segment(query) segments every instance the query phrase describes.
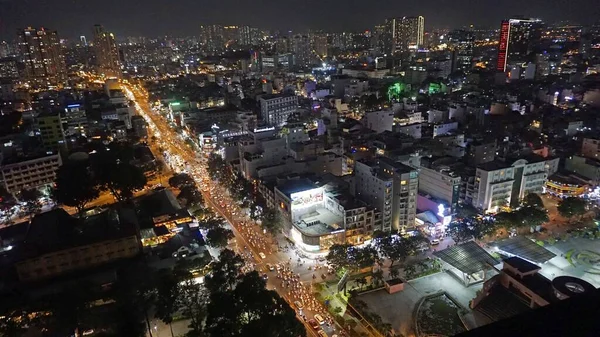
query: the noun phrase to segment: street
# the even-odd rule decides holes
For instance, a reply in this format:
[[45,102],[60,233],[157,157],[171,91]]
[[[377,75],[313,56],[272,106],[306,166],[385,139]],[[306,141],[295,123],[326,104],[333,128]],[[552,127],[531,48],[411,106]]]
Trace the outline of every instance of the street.
[[[276,291],[297,311],[298,318],[303,322],[309,335],[317,336],[315,329],[311,328],[307,321],[314,319],[317,314],[323,317],[322,329],[329,336],[334,336],[340,328],[334,327],[336,323],[324,307],[318,303],[312,294],[311,284],[321,277],[324,272],[314,273],[314,269],[319,264],[314,260],[300,257],[292,248],[278,249],[288,244],[280,242],[274,243],[272,238],[262,233],[260,228],[244,215],[235,202],[229,198],[227,191],[209,178],[204,161],[198,158],[196,151],[171,127],[166,119],[153,111],[140,90],[123,85],[123,89],[129,98],[134,101],[138,111],[148,122],[150,134],[156,136],[157,144],[163,149],[166,164],[178,172],[184,172],[192,176],[200,188],[207,204],[231,224],[235,238],[245,246],[237,252],[250,258],[253,266],[260,274],[267,274],[267,287]],[[277,271],[267,271],[267,264],[285,269],[281,271],[281,278],[277,278]],[[303,309],[298,311],[294,301],[302,302]],[[303,315],[307,320],[302,319]]]

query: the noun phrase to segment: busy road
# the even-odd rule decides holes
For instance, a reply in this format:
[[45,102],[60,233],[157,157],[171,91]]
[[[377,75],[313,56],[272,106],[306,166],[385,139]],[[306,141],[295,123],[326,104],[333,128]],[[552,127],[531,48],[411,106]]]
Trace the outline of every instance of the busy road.
[[150,138],[155,137],[156,145],[161,148],[167,165],[177,172],[185,172],[192,176],[200,188],[206,203],[229,223],[236,238],[238,253],[247,259],[247,267],[258,271],[267,282],[267,287],[276,291],[295,309],[299,320],[304,323],[310,336],[343,336],[330,314],[312,295],[312,285],[319,279],[325,279],[332,276],[330,271],[316,259],[308,257],[282,238],[273,238],[265,233],[243,213],[239,206],[229,197],[229,193],[221,186],[210,179],[206,170],[206,159],[170,126],[166,118],[162,116],[158,110],[151,107],[142,88],[132,86],[124,83],[122,87],[129,99],[133,101],[139,114],[145,118],[148,124]]

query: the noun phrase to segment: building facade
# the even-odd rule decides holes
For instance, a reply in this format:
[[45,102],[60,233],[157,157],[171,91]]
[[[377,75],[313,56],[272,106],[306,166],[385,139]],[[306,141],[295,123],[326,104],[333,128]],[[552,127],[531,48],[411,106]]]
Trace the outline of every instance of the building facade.
[[404,232],[415,226],[416,202],[418,187],[418,170],[394,161],[385,157],[379,157],[374,160],[359,160],[355,162],[354,175],[354,189],[356,197],[375,208],[377,212],[381,213],[380,218],[375,220],[375,229],[386,231]]
[[2,175],[3,186],[10,193],[17,193],[26,188],[37,188],[54,183],[56,176],[56,172],[62,163],[59,153],[46,156],[12,163],[2,163],[0,168]]
[[121,77],[121,66],[119,56],[119,52],[116,44],[114,35],[104,30],[103,26],[99,25],[94,25],[94,48],[96,56],[97,72],[108,77]]
[[278,126],[284,125],[287,121],[289,116],[297,110],[298,106],[298,97],[294,95],[267,95],[260,97],[259,101],[261,110],[261,117],[263,121],[269,125]]
[[40,81],[54,83],[64,82],[67,78],[65,59],[57,32],[41,28],[35,28],[29,27],[18,31],[18,46],[20,54],[24,67],[24,76],[26,80],[33,81]]

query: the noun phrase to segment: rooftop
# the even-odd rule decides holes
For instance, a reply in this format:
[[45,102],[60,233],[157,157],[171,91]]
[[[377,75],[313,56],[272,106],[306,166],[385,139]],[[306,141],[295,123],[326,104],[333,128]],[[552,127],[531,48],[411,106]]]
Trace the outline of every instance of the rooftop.
[[309,190],[314,189],[318,187],[317,185],[307,178],[296,179],[288,180],[276,187],[282,193],[289,198],[291,198],[291,195],[295,193]]
[[294,226],[304,234],[311,236],[318,236],[330,233],[339,229],[343,223],[343,218],[324,208],[319,208],[314,211],[301,216],[301,220],[294,223]]
[[499,250],[507,253],[510,255],[514,255],[535,263],[544,263],[555,257],[556,255],[533,241],[527,238],[520,236],[514,237],[494,242],[492,245]]
[[472,274],[488,268],[488,267],[496,265],[498,261],[472,240],[464,243],[447,248],[443,250],[434,252],[433,255],[456,268],[462,272],[468,274]]
[[509,265],[514,268],[518,270],[519,272],[524,274],[541,269],[538,265],[534,264],[516,256],[512,257],[511,257],[504,260],[503,263]]
[[505,162],[498,160],[494,160],[489,162],[483,163],[476,167],[485,171],[493,171],[502,169],[510,167],[511,165]]

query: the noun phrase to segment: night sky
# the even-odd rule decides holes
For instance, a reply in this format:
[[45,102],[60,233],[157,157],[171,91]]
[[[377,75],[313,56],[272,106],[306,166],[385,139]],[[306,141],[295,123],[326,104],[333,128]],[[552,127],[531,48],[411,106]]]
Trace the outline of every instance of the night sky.
[[366,30],[388,17],[421,15],[425,16],[426,31],[432,28],[455,28],[472,23],[479,26],[496,27],[502,18],[520,14],[533,17],[539,17],[548,22],[563,20],[586,24],[600,20],[600,7],[597,0],[428,0],[412,1],[390,0],[296,0],[292,1],[286,0],[0,0],[0,39],[14,38],[16,28],[28,26],[43,26],[58,30],[61,37],[71,38],[83,35],[90,37],[92,24],[99,23],[118,36],[154,36],[166,34],[180,36],[197,35],[201,24],[220,24],[247,25],[269,29],[301,31],[309,28],[339,31]]

